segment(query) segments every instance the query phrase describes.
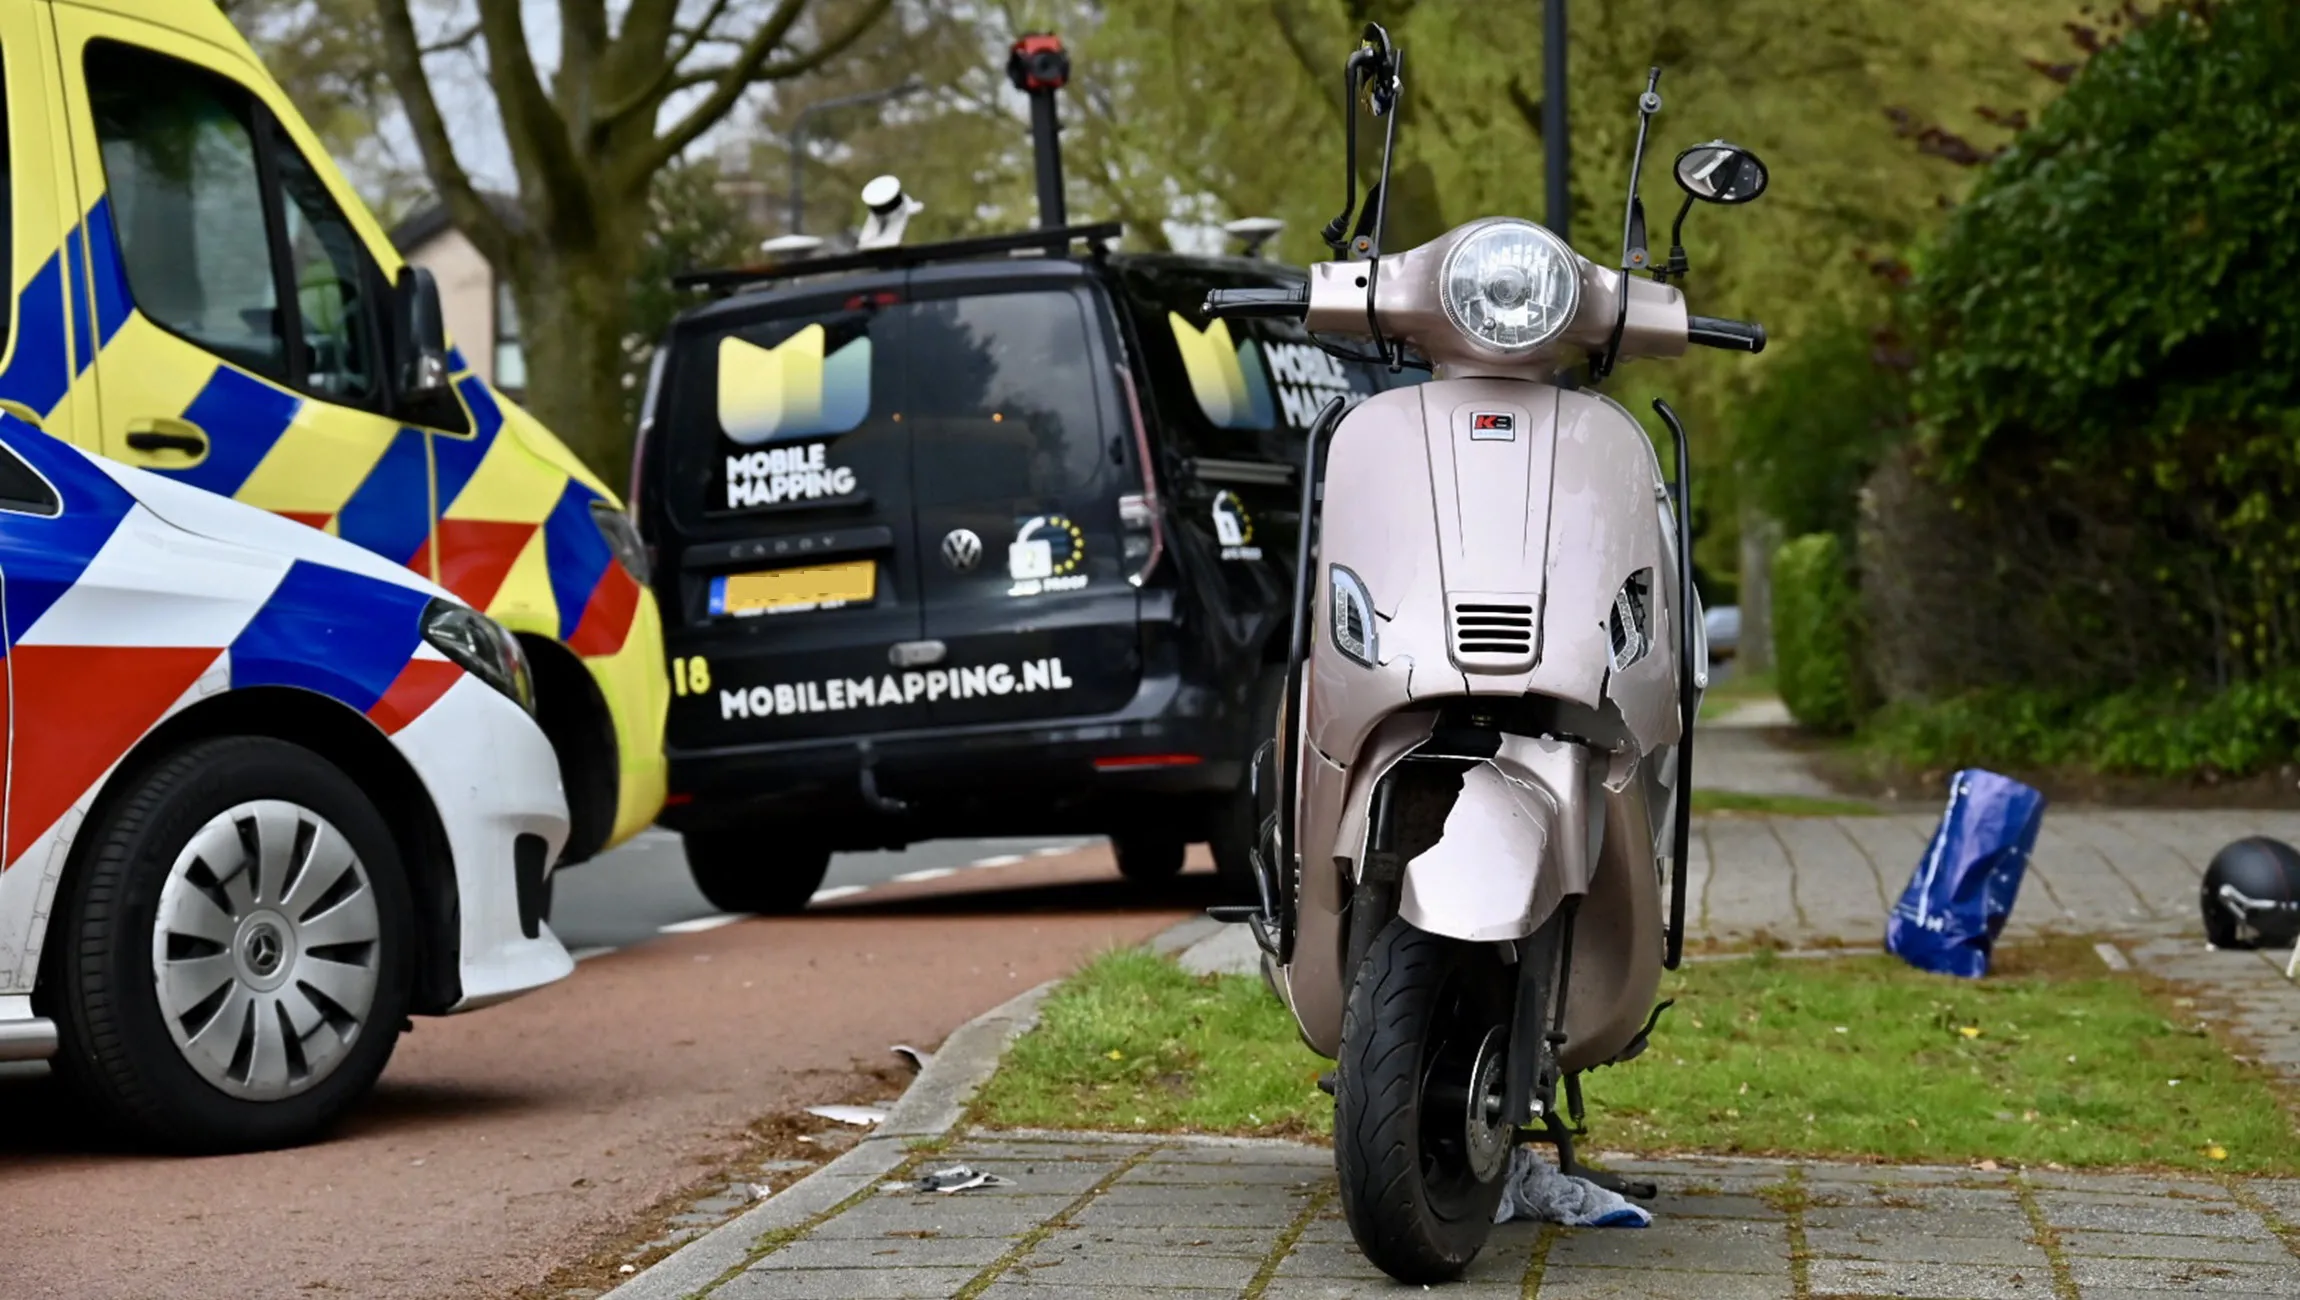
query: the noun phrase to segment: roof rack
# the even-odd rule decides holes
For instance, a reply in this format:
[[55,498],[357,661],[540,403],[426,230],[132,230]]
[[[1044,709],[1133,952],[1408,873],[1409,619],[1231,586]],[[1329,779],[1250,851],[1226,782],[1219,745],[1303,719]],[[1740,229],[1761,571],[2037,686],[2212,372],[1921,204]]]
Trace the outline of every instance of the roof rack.
[[897,268],[1043,247],[1050,256],[1062,256],[1072,242],[1085,241],[1098,254],[1123,233],[1118,221],[1034,229],[1029,231],[920,245],[901,245],[818,258],[802,258],[763,265],[682,273],[672,278],[675,289],[706,289],[720,294],[748,285],[787,279],[853,271]]

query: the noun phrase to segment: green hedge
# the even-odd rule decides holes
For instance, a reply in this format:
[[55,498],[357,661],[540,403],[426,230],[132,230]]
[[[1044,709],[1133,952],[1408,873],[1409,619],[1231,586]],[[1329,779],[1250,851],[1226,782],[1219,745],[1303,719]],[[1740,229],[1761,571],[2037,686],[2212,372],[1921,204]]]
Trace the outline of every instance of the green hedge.
[[1982,691],[1943,701],[1889,705],[1865,728],[1864,741],[1878,752],[1912,768],[1948,768],[1975,765],[2020,768],[2072,767],[2113,774],[2155,777],[2248,776],[2300,758],[2300,673],[2286,672],[2209,692],[2168,684],[2139,687],[2101,698],[2014,688]]
[[1834,533],[1814,533],[1784,543],[1772,561],[1772,612],[1777,685],[1785,705],[1802,725],[1824,730],[1847,731],[1860,720],[1864,698],[1859,665],[1858,610],[1843,542]]
[[[2068,616],[2031,621],[2040,642],[2107,636],[2127,645],[2128,674],[2083,684],[2099,694],[2177,678],[2230,683],[2300,668],[2300,443],[2300,248],[2291,199],[2300,157],[2300,9],[2287,0],[2176,0],[2084,65],[2067,90],[1985,173],[1919,265],[1914,294],[1921,356],[1911,396],[1933,477],[1963,500],[2051,525],[2044,543],[2070,559],[2050,566],[2034,601]],[[2128,609],[2136,593],[2160,611],[2145,619],[2088,620],[2088,611]],[[2112,573],[2092,580],[2083,563],[2106,559]],[[2021,685],[2059,690],[2067,680],[2029,680]]]

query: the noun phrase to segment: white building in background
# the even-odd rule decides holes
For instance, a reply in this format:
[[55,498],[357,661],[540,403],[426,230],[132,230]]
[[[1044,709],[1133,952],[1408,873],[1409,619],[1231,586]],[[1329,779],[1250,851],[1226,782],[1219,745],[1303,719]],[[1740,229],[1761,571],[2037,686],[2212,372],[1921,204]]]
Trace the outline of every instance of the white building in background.
[[[475,372],[513,400],[524,400],[526,368],[516,308],[507,282],[452,223],[444,206],[436,203],[423,207],[390,230],[391,240],[408,263],[430,270],[438,282],[446,330]],[[509,197],[489,194],[486,199],[506,221],[517,222],[517,208]]]

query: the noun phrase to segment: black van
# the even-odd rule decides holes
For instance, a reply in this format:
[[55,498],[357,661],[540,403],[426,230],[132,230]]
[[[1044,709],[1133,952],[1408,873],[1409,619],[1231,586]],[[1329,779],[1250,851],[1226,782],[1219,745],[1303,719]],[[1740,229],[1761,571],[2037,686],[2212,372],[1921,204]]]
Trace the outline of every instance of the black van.
[[673,689],[667,732],[671,795],[660,820],[682,834],[696,883],[715,906],[752,913],[798,910],[822,882],[830,853],[949,836],[1108,833],[1128,877],[1155,881],[1179,871],[1187,842],[1209,841],[1232,888],[1248,887],[1250,753],[1273,730],[1289,605],[1302,435],[1330,396],[1359,400],[1400,377],[1328,358],[1290,322],[1204,322],[1198,311],[1211,287],[1282,285],[1299,274],[1257,259],[1107,252],[1118,227],[1106,225],[801,261],[776,270],[690,277],[725,294],[680,316],[664,339],[643,414],[631,496],[654,563]]

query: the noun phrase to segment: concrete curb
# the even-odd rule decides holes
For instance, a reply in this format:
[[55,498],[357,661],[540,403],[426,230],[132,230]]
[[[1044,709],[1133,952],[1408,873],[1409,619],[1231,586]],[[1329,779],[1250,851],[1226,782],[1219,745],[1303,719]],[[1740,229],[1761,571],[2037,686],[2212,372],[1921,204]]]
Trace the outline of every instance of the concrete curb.
[[[694,1240],[607,1293],[601,1300],[684,1300],[746,1262],[758,1239],[768,1234],[797,1227],[880,1181],[910,1157],[910,1142],[941,1137],[957,1125],[976,1091],[995,1071],[1009,1045],[1036,1023],[1039,1006],[1060,981],[1047,981],[972,1019],[952,1033],[870,1136],[778,1194]],[[1208,917],[1183,921],[1152,938],[1146,946],[1163,953],[1178,953],[1223,928]]]

